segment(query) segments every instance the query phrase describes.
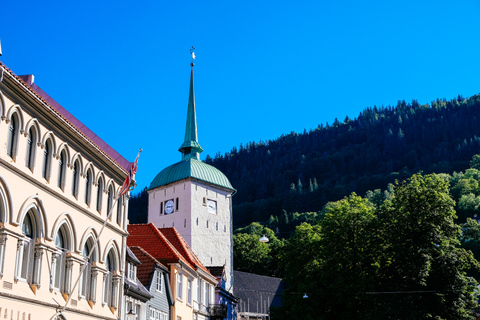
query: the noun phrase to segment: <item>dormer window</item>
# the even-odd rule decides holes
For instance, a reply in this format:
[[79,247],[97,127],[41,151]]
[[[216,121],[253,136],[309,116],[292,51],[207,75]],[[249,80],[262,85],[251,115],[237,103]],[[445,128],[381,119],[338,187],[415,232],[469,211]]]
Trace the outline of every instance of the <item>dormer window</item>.
[[134,264],[130,263],[128,263],[128,279],[133,280],[137,279],[136,278],[136,266]]

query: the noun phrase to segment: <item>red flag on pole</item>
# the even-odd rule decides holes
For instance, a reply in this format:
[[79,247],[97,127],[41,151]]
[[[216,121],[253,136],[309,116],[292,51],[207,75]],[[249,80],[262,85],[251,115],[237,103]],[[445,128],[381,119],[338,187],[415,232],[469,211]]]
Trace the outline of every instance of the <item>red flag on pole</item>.
[[140,149],[135,160],[129,170],[128,174],[124,183],[120,189],[118,193],[118,197],[124,194],[128,191],[133,189],[134,188],[130,189],[130,187],[135,177],[135,175],[137,171],[138,160],[139,156],[142,151],[142,149]]

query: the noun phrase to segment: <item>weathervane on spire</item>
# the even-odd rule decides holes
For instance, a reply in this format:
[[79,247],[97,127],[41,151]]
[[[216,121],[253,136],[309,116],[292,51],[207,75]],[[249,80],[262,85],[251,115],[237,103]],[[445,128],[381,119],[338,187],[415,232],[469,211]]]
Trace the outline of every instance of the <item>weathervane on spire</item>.
[[194,52],[195,48],[192,46],[190,50],[190,53],[192,57],[191,67],[195,66],[194,65],[195,54]]

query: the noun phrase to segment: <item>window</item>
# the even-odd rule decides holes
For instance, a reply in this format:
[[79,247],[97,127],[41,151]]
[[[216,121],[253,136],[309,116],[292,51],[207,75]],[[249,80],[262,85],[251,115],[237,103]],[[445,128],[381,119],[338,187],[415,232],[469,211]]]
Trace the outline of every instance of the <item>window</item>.
[[74,163],[73,168],[73,172],[72,191],[72,195],[77,198],[78,196],[78,190],[80,171],[80,167],[79,162],[77,159]]
[[110,213],[111,208],[112,210],[113,200],[114,191],[112,186],[111,185],[108,189],[107,200],[107,214],[111,214]]
[[24,219],[22,226],[23,239],[19,239],[17,255],[17,273],[16,271],[17,278],[27,281],[30,280],[30,274],[32,269],[33,259],[33,240],[35,237],[34,229],[31,214],[28,212]]
[[87,171],[85,183],[86,183],[85,192],[85,203],[88,205],[90,205],[91,193],[92,178],[92,174],[90,169]]
[[27,140],[26,155],[25,161],[26,167],[33,171],[35,155],[36,132],[33,127],[31,127],[28,132]]
[[18,119],[16,113],[14,113],[11,117],[10,119],[8,135],[7,140],[7,154],[13,159],[15,159],[16,148],[18,137]]
[[208,283],[205,283],[204,286],[205,291],[204,296],[204,305],[208,307],[210,302],[209,296],[209,292],[210,286]]
[[136,266],[134,264],[130,263],[129,262],[127,267],[128,269],[128,277],[130,280],[134,280],[135,282],[136,276]]
[[23,237],[18,240],[16,260],[15,278],[25,281],[35,285],[40,284],[40,271],[42,251],[34,245],[34,241],[37,237],[36,220],[37,213],[35,209],[31,209],[26,214],[22,224],[22,231]]
[[96,298],[96,279],[97,273],[93,265],[95,253],[93,250],[93,240],[90,238],[85,245],[82,252],[84,259],[85,259],[84,264],[80,265],[83,270],[79,282],[79,296],[88,300],[95,302]]
[[127,314],[131,311],[133,312],[135,316],[135,320],[139,320],[141,317],[141,309],[140,305],[131,301],[127,301],[126,303],[126,307],[125,314]]
[[[114,272],[117,268],[116,261],[112,249],[108,254],[105,262],[105,266],[107,271],[103,278],[103,297],[102,302],[112,308],[116,309],[118,305],[118,292],[120,280],[120,276]],[[137,307],[136,313],[138,318],[139,309]],[[136,273],[135,269],[134,267],[132,273],[134,274]]]
[[117,217],[116,221],[118,225],[121,225],[122,219],[123,200],[123,199],[123,196],[120,196],[117,203]]
[[52,143],[50,139],[48,139],[45,144],[44,149],[42,176],[44,178],[48,181],[50,178],[50,169],[51,165],[52,153],[53,148],[52,147]]
[[[104,284],[103,289],[103,303],[105,304],[109,304],[110,298],[110,293],[112,290],[112,283],[113,269],[114,271],[111,255],[109,254],[106,259],[105,264],[107,270],[107,274],[105,274]],[[133,274],[134,276],[134,270],[133,265],[129,263],[128,266],[129,270],[128,271],[128,277],[132,280],[131,275]]]
[[203,302],[203,281],[200,279],[198,279],[197,282],[197,299],[199,304],[202,304]]
[[187,303],[190,305],[192,305],[192,280],[190,279],[188,279],[187,286]]
[[58,187],[63,190],[64,188],[65,181],[66,167],[67,163],[66,162],[67,160],[66,155],[64,150],[62,150],[60,154],[59,161],[58,183]]
[[60,290],[61,292],[69,294],[70,289],[71,275],[71,261],[68,261],[67,254],[69,250],[69,247],[67,235],[67,230],[65,225],[59,228],[55,240],[55,244],[57,251],[52,253],[52,265],[51,270],[52,274],[51,279],[51,288],[53,289]]
[[156,274],[156,285],[155,287],[157,291],[161,292],[162,290],[162,279],[163,275],[161,271],[157,271]]
[[177,274],[177,298],[181,300],[183,299],[183,275],[181,274]]
[[[149,313],[150,315],[149,320],[168,320],[168,316],[167,313],[161,311],[154,308],[150,307]],[[127,312],[128,314],[128,311]]]
[[97,203],[96,208],[98,212],[101,212],[102,204],[103,186],[103,181],[101,177],[98,182],[97,191]]
[[176,211],[180,210],[179,209],[179,198],[176,198]]

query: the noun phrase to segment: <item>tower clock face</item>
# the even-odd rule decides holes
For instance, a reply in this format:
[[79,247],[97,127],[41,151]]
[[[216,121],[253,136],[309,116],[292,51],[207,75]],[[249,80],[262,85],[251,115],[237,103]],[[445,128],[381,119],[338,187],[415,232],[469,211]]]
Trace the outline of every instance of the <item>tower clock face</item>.
[[216,201],[212,200],[208,200],[207,204],[208,208],[208,212],[214,214],[218,213],[217,212],[217,205]]
[[173,213],[174,209],[174,201],[172,200],[168,200],[167,202],[166,200],[165,207],[165,214],[169,214]]

